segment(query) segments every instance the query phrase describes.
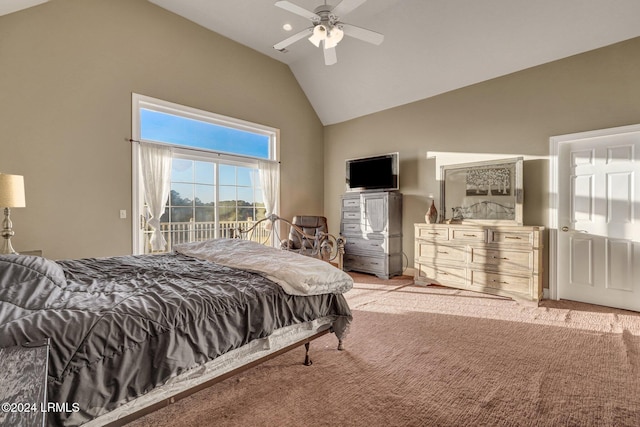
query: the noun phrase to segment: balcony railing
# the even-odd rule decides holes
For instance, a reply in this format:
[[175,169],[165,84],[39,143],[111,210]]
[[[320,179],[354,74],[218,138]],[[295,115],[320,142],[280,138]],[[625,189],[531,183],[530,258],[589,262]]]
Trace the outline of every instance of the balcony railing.
[[[188,222],[183,222],[161,223],[161,231],[167,243],[167,248],[166,252],[170,252],[175,244],[188,243],[217,238],[231,238],[235,237],[235,230],[240,229],[248,229],[254,225],[256,221],[220,221],[218,224],[218,235],[216,236],[215,222],[199,222],[192,221]],[[252,234],[251,240],[263,243],[268,243],[269,231],[261,228]],[[145,248],[149,248],[148,240],[151,235],[151,231],[145,231]]]

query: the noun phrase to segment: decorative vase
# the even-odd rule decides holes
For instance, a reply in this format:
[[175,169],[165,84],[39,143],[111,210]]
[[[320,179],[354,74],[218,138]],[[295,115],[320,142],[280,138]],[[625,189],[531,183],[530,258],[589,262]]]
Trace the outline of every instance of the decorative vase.
[[426,223],[431,224],[435,224],[437,221],[437,210],[435,206],[434,200],[432,198],[432,203],[425,216],[425,219]]

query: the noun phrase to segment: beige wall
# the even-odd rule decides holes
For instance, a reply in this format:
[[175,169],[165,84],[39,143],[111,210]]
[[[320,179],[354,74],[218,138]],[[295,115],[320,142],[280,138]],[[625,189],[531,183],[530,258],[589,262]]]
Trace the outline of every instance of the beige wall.
[[399,150],[401,158],[401,190],[404,195],[404,251],[410,261],[413,257],[413,222],[423,222],[430,192],[438,196],[437,161],[426,158],[427,152],[460,153],[465,160],[477,153],[525,157],[525,223],[547,225],[548,147],[550,136],[609,127],[640,123],[640,38],[548,64],[340,124],[323,127],[287,66],[176,16],[143,0],[56,0],[0,18],[0,172],[25,175],[28,208],[12,210],[17,250],[41,249],[51,258],[113,255],[131,253],[131,221],[117,218],[120,208],[131,212],[131,148],[123,139],[131,135],[131,92],[135,92],[281,129],[282,191],[282,215],[326,213],[332,232],[339,231],[339,197],[344,191],[344,159]]
[[416,102],[325,128],[325,210],[332,232],[339,231],[340,211],[340,196],[344,191],[344,173],[345,159],[394,151],[400,151],[400,190],[403,194],[403,248],[411,267],[413,263],[413,223],[424,222],[424,215],[428,208],[428,194],[433,193],[439,199],[439,183],[435,159],[426,159],[427,152],[446,152],[448,161],[456,158],[450,153],[459,153],[460,162],[485,159],[479,155],[492,154],[502,157],[525,156],[524,173],[524,221],[526,225],[548,225],[548,166],[549,140],[550,136],[640,123],[640,37],[622,43],[550,63]]
[[119,220],[119,209],[126,209],[131,215],[131,146],[123,139],[131,136],[131,92],[137,93],[281,129],[282,193],[282,215],[289,217],[296,213],[319,214],[323,209],[323,150],[323,127],[291,72],[287,66],[172,14],[144,0],[54,0],[45,4],[0,18],[0,172],[25,175],[27,207],[11,211],[15,229],[14,247],[18,250],[42,249],[45,255],[53,259],[126,254],[131,252],[131,220]]

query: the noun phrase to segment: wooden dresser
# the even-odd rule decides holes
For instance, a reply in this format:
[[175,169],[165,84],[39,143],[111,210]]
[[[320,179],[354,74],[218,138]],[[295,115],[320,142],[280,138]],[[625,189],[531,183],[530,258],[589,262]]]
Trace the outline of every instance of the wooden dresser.
[[415,283],[420,284],[436,284],[512,297],[517,299],[537,302],[541,300],[543,292],[542,271],[543,227],[529,226],[510,226],[451,224],[415,224]]
[[342,196],[340,233],[346,238],[344,259],[344,270],[370,273],[384,279],[388,279],[393,276],[402,274],[402,263],[403,259],[402,248],[402,194],[396,191],[372,192],[348,193]]

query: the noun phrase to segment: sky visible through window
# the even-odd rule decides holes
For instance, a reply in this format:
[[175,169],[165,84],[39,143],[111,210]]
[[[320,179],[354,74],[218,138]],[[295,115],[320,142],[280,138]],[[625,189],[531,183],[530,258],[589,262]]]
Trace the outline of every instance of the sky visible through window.
[[269,136],[210,123],[146,109],[140,109],[140,126],[141,138],[145,140],[163,142],[183,146],[206,149],[214,151],[268,159],[270,140]]

